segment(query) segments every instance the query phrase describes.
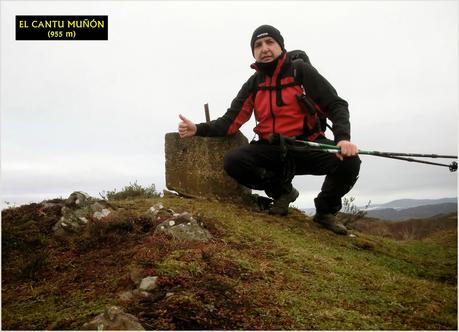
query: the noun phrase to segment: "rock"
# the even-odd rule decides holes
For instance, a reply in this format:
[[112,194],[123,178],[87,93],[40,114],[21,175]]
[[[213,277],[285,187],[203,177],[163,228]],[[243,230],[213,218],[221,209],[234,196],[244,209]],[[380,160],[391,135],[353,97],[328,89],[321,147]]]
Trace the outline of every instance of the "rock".
[[96,317],[90,322],[83,325],[82,328],[85,330],[145,330],[136,317],[130,314],[126,313],[120,308],[115,306],[112,306],[105,309],[104,313]]
[[150,291],[157,287],[156,286],[156,285],[158,277],[156,276],[152,276],[144,278],[143,278],[140,284],[139,289],[139,290],[144,291]]
[[172,217],[175,213],[173,210],[164,208],[165,207],[161,204],[159,203],[155,205],[149,208],[150,209],[146,212],[145,216],[153,221],[163,221]]
[[205,226],[201,223],[199,223],[188,213],[184,213],[177,215],[172,219],[164,221],[157,226],[154,233],[163,233],[171,235],[174,238],[178,240],[183,240],[200,241],[205,242],[209,241],[212,237],[208,230],[203,227]]
[[190,213],[186,212],[182,213],[175,216],[175,222],[176,220],[177,224],[182,224],[191,222],[196,221]]
[[109,209],[107,204],[102,201],[98,201],[87,194],[82,192],[73,192],[65,202],[65,204],[61,210],[62,217],[60,219],[53,227],[56,236],[63,236],[71,234],[80,234],[84,228],[90,221],[91,217],[98,220],[101,220],[114,212],[113,210]]
[[100,220],[106,217],[111,214],[111,211],[108,209],[101,209],[103,210],[94,212],[93,217],[96,219]]
[[69,234],[79,234],[83,228],[83,227],[87,225],[88,221],[87,215],[89,210],[84,208],[76,210],[72,210],[66,206],[64,206],[61,211],[62,215],[60,219],[53,227],[55,234],[59,236],[63,236]]
[[77,206],[75,207],[80,207],[88,204],[87,203],[87,202],[92,200],[90,196],[86,193],[80,191],[76,191],[71,194],[65,202],[66,205],[70,207]]
[[136,289],[135,290],[129,291],[124,291],[118,294],[118,297],[120,301],[128,305],[133,302],[139,301],[143,301],[147,300],[150,301],[155,300],[162,297],[162,293],[154,294],[147,291]]
[[101,211],[106,207],[100,202],[97,201],[93,203],[92,202],[88,202],[91,203],[86,205],[90,205],[92,210],[95,211]]
[[239,132],[233,136],[223,137],[200,137],[196,136],[191,138],[181,139],[178,133],[167,133],[165,137],[166,171],[166,185],[169,190],[173,190],[184,196],[243,201],[245,196],[250,194],[251,190],[239,184],[225,173],[223,166],[224,155],[229,151],[244,144],[248,144],[248,139],[241,133]]
[[164,209],[163,205],[159,203],[149,208],[150,209],[146,212],[152,217],[155,218],[159,212],[160,211]]

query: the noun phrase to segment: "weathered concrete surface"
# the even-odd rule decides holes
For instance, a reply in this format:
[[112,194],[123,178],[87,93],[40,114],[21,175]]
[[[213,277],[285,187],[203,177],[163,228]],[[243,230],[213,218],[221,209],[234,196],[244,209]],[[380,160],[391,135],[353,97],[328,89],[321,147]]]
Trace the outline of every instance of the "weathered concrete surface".
[[185,196],[237,200],[244,199],[245,196],[250,194],[251,190],[239,184],[227,175],[223,168],[223,162],[225,154],[229,151],[243,144],[248,144],[248,140],[242,133],[238,132],[237,134],[227,137],[194,137],[181,139],[178,133],[166,133],[165,138],[166,170],[166,185],[169,190],[173,190]]

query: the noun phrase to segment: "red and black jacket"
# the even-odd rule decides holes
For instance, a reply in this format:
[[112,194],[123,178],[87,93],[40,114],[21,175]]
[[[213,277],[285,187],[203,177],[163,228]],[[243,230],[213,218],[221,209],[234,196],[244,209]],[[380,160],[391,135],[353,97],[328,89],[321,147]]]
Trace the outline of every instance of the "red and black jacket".
[[[288,53],[284,53],[279,60],[272,77],[266,75],[259,71],[254,63],[251,67],[257,70],[242,87],[237,96],[232,102],[231,106],[223,116],[208,123],[197,124],[197,136],[223,136],[235,134],[241,126],[250,119],[253,111],[257,122],[254,132],[261,138],[267,140],[271,134],[275,133],[291,137],[296,137],[302,139],[314,140],[324,136],[317,115],[312,116],[309,112],[303,111],[296,96],[303,93],[302,85],[306,93],[330,119],[333,125],[332,129],[336,143],[342,140],[350,140],[350,129],[348,103],[337,95],[336,91],[332,86],[312,65],[304,63],[300,68],[302,75],[294,75],[294,67]],[[301,77],[301,82],[296,82],[294,77]]]

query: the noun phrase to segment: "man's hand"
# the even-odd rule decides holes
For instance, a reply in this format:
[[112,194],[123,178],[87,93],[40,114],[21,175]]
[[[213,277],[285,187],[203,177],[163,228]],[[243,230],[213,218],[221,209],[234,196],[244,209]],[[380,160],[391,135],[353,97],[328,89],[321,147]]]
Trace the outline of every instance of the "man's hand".
[[342,160],[343,160],[344,157],[349,157],[354,156],[358,154],[358,150],[357,146],[349,141],[345,140],[343,140],[339,142],[338,141],[337,146],[341,148],[341,152],[336,154],[339,159]]
[[191,121],[180,114],[179,113],[179,117],[182,121],[179,123],[178,130],[179,134],[181,138],[190,137],[194,136],[197,132],[197,128],[195,124]]

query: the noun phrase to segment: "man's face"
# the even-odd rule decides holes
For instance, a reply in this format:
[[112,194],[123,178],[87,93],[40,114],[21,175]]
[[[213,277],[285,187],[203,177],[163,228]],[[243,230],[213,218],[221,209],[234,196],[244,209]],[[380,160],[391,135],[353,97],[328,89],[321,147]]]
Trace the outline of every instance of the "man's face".
[[257,39],[254,44],[254,56],[257,62],[265,63],[270,62],[277,58],[282,52],[280,45],[271,37],[262,37],[264,38]]

